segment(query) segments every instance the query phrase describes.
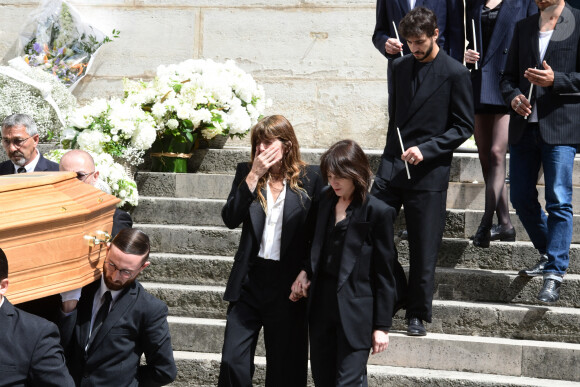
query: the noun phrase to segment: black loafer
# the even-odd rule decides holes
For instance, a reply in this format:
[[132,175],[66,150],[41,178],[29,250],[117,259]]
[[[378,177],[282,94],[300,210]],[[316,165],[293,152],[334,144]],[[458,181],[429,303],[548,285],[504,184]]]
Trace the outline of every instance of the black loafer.
[[518,272],[519,277],[520,276],[529,277],[534,277],[538,276],[543,275],[543,271],[545,266],[548,262],[548,258],[546,254],[543,254],[541,257],[540,261],[539,261],[531,268],[527,269],[523,269]]
[[516,231],[514,227],[508,230],[504,231],[500,225],[493,225],[490,232],[490,241],[494,241],[515,242],[516,236]]
[[413,318],[409,318],[408,322],[407,335],[412,336],[426,336],[427,333],[425,328],[422,322],[423,321],[418,318],[414,317]]
[[489,248],[490,244],[491,231],[491,227],[489,226],[484,226],[480,225],[477,230],[476,234],[474,235],[473,244],[475,246],[483,248]]
[[537,297],[538,300],[544,302],[549,303],[553,303],[558,301],[560,297],[560,290],[561,282],[554,279],[545,279],[542,288]]

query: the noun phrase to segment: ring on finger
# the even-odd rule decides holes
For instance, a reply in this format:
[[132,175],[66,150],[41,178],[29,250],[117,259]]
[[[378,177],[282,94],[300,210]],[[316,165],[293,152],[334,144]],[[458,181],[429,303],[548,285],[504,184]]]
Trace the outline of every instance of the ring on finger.
[[416,159],[412,157],[410,160],[412,162],[416,161],[414,160]]

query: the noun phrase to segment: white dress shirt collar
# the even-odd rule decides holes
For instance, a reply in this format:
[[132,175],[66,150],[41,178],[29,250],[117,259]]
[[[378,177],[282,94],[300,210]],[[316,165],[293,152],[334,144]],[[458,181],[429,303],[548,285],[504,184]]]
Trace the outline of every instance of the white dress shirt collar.
[[267,259],[279,261],[280,257],[281,237],[282,233],[283,215],[287,184],[284,179],[282,189],[275,202],[268,183],[266,184],[267,198],[267,209],[266,218],[259,251],[257,256]]
[[[34,159],[31,162],[24,166],[25,170],[26,168],[26,173],[33,172],[34,172],[35,169],[40,157],[40,153],[37,148],[36,151],[36,155]],[[15,169],[15,173],[17,173],[18,169],[22,166],[17,165],[13,163],[13,165]]]

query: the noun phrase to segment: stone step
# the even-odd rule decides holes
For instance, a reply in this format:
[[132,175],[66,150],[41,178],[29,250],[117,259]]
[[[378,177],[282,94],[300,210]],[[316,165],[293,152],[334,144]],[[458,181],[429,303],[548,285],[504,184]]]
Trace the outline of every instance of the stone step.
[[[226,174],[172,174],[148,172],[139,172],[136,177],[140,195],[146,199],[164,197],[177,198],[226,199],[230,191],[234,176]],[[481,183],[465,183],[451,182],[448,189],[446,205],[448,209],[485,210],[485,185]],[[573,186],[573,208],[576,214],[580,214],[580,186]],[[544,193],[544,187],[540,184],[537,188],[540,203],[545,206]]]
[[[367,365],[368,387],[423,387],[427,386],[470,387],[569,387],[578,386],[577,382],[560,380],[556,382],[551,379],[516,376],[497,375],[469,372],[432,370],[420,368]],[[174,351],[174,356],[178,370],[177,380],[169,386],[175,387],[208,387],[217,385],[221,355],[216,353],[209,353]],[[265,371],[266,359],[261,356],[255,356],[255,363],[256,368],[253,380],[253,386],[265,386]],[[309,376],[308,387],[315,386]]]
[[[206,226],[162,225],[134,223],[134,227],[142,230],[148,234],[151,239],[151,248],[153,253],[159,253],[189,255],[212,255],[233,257],[238,247],[241,229],[230,230],[225,227]],[[459,238],[444,238],[439,253],[438,266],[442,267],[518,271],[523,268],[532,266],[539,260],[539,255],[530,242],[492,242],[490,248],[485,249],[476,247],[467,239]],[[580,245],[572,244],[570,250],[570,261],[569,274],[580,274]],[[408,263],[408,246],[407,241],[399,241],[398,246],[399,259],[403,265]],[[178,281],[180,277],[176,278],[172,277],[175,273],[170,272],[165,274],[165,278]],[[174,264],[182,266],[190,261],[177,260]]]
[[[369,364],[380,366],[409,367],[435,370],[458,371],[509,376],[554,379],[580,382],[580,370],[576,363],[580,360],[580,344],[566,343],[555,343],[538,341],[454,335],[431,333],[421,338],[407,336],[392,330],[388,350],[369,357]],[[172,337],[176,338],[173,342],[174,350],[198,352],[220,353],[225,320],[176,319],[172,318],[169,320]],[[265,353],[261,347],[256,351],[260,356]],[[209,347],[203,346],[211,342]]]
[[[160,224],[172,224],[198,226],[223,226],[223,221],[221,217],[221,210],[226,202],[221,199],[170,198],[166,197],[145,197],[141,196],[139,200],[139,206],[133,209],[131,214],[135,223]],[[444,237],[459,238],[467,238],[475,233],[480,223],[483,211],[479,210],[449,209],[447,213],[446,226]],[[517,232],[517,241],[529,241],[529,237],[516,214],[512,211],[511,218]],[[580,243],[580,214],[574,216],[574,231],[572,243]],[[397,222],[396,229],[401,230],[405,228],[404,210],[403,208]]]
[[[468,271],[455,269],[438,269],[436,275],[435,285],[434,322],[427,328],[436,332],[470,335],[484,335],[513,338],[525,338],[537,340],[546,340],[580,342],[577,337],[580,332],[578,302],[580,283],[580,276],[572,276],[562,285],[561,300],[553,305],[547,306],[534,299],[542,284],[541,278],[529,280],[511,276],[514,283],[519,282],[516,286],[505,285],[500,279],[508,274],[499,274],[487,273],[477,277]],[[222,299],[226,287],[213,285],[192,285],[143,282],[149,291],[167,303],[172,316],[208,318],[224,318],[228,304]],[[400,330],[406,325],[403,319],[404,313],[400,312],[394,324]],[[521,290],[516,287],[526,281]]]
[[[230,174],[235,172],[236,165],[241,162],[248,162],[250,159],[250,147],[225,147],[222,149],[210,149],[201,151],[194,155],[192,163],[198,166],[197,171],[203,173],[215,173]],[[477,153],[469,153],[455,152],[451,166],[450,177],[450,181],[457,182],[471,182],[476,181],[483,182],[479,158]],[[302,148],[301,153],[302,157],[306,163],[318,165],[320,161],[320,157],[326,149],[312,149]],[[380,150],[365,150],[371,166],[372,171],[376,172],[380,163],[380,158],[383,152],[381,148]],[[574,173],[573,182],[574,185],[580,185],[580,173]],[[580,166],[580,157],[575,159],[575,168],[576,172]],[[509,153],[507,157],[508,171],[509,169]],[[540,181],[543,181],[543,176],[540,176]]]

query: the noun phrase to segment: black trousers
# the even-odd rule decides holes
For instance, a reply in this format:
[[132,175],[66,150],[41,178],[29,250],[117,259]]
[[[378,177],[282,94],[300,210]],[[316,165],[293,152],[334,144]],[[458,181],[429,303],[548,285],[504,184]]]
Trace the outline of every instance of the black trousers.
[[375,182],[370,193],[396,209],[398,214],[400,207],[404,206],[410,256],[406,318],[416,317],[428,322],[432,320],[432,304],[434,289],[435,268],[445,226],[447,190],[441,191],[418,191],[391,187],[382,182],[388,189],[380,190]]
[[280,386],[297,387],[306,386],[308,353],[306,311],[306,299],[295,303],[289,300],[290,286],[281,286],[280,266],[279,262],[257,258],[253,262],[238,301],[229,303],[218,386],[252,386],[252,379],[254,371],[254,356],[260,329],[264,327],[264,341],[266,352],[266,386],[276,387]]
[[366,387],[367,383],[366,365],[369,357],[369,348],[363,349],[353,349],[348,343],[339,315],[336,278],[329,277],[322,274],[317,280],[310,309],[309,323],[310,335],[310,356],[312,376],[316,387],[331,387],[346,386],[353,387],[357,386]]

